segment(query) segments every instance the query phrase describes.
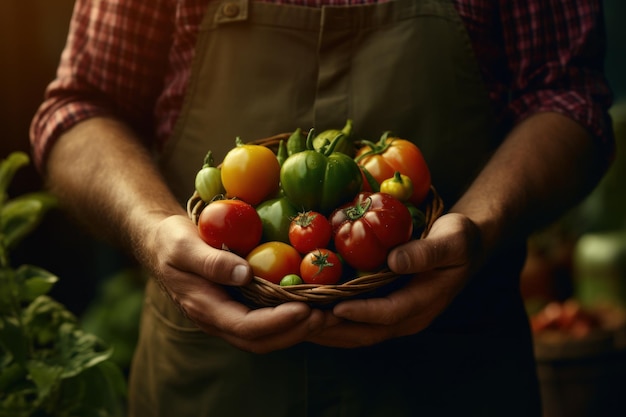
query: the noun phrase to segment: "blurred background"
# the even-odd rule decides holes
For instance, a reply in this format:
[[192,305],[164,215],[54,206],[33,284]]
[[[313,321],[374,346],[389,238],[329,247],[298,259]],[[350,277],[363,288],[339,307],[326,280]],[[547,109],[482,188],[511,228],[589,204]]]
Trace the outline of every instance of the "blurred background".
[[[614,164],[598,188],[581,204],[553,225],[535,234],[529,242],[529,256],[522,279],[522,288],[535,334],[539,373],[542,384],[546,417],[626,415],[626,401],[620,392],[626,385],[626,335],[623,310],[626,306],[626,156],[623,151],[626,146],[626,2],[622,0],[604,0],[608,42],[606,73],[615,94],[615,104],[611,110],[618,142],[618,153]],[[14,264],[28,263],[40,266],[56,274],[61,278],[51,294],[82,319],[87,327],[116,346],[116,359],[124,368],[128,364],[136,335],[136,318],[140,309],[142,277],[130,260],[102,242],[93,240],[59,211],[52,211],[34,234],[13,255]],[[64,44],[74,0],[1,0],[0,5],[0,56],[4,56],[0,71],[0,124],[2,131],[0,159],[17,150],[29,152],[28,131],[31,119],[41,101],[44,89],[54,76],[60,53]],[[16,195],[43,188],[40,177],[32,165],[18,172],[9,192]]]

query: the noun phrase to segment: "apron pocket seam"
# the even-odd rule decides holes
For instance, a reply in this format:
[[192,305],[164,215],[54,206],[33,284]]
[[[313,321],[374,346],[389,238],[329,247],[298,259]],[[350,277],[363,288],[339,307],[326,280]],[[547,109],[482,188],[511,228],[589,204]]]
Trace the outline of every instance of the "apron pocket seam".
[[145,302],[147,308],[149,308],[155,319],[163,324],[162,329],[168,333],[175,336],[191,336],[195,338],[206,337],[210,336],[205,333],[198,327],[187,327],[181,326],[173,322],[166,317],[157,307],[151,298],[147,297]]

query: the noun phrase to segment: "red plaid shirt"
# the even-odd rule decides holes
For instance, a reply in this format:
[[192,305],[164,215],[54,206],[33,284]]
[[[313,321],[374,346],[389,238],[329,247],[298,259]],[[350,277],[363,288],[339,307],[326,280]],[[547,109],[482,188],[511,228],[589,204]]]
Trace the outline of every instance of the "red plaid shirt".
[[[189,77],[197,31],[209,0],[106,0],[99,1],[77,0],[66,47],[62,55],[57,77],[48,87],[44,101],[34,118],[31,128],[31,138],[36,165],[42,167],[48,150],[60,134],[78,122],[92,116],[115,114],[123,118],[141,134],[162,144],[169,137],[181,107]],[[543,111],[554,111],[566,114],[583,125],[609,150],[612,145],[612,134],[606,112],[611,103],[611,94],[603,76],[604,40],[601,0],[452,0],[466,26],[494,106],[504,128],[533,113]],[[375,3],[375,0],[262,0],[313,6]]]

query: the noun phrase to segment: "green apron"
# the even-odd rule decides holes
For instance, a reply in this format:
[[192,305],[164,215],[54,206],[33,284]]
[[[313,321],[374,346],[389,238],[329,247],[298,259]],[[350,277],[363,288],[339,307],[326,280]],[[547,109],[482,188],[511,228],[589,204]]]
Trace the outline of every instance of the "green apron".
[[[374,140],[387,129],[418,144],[431,168],[433,181],[448,207],[458,198],[495,146],[492,111],[466,31],[450,0],[400,0],[376,5],[314,8],[276,5],[243,0],[211,1],[201,26],[192,75],[184,106],[171,140],[159,161],[169,183],[183,205],[193,190],[193,179],[205,153],[211,148],[218,162],[233,145],[237,136],[249,141],[300,128],[321,130],[342,127],[348,118],[353,120],[357,136]],[[331,349],[307,343],[263,356],[243,352],[214,337],[207,336],[183,316],[154,283],[148,284],[140,337],[131,374],[131,417],[279,416],[414,416],[419,415],[538,416],[540,410],[530,334],[516,279],[524,259],[522,241],[518,248],[506,248],[464,291],[453,304],[430,328],[419,334],[360,349]]]

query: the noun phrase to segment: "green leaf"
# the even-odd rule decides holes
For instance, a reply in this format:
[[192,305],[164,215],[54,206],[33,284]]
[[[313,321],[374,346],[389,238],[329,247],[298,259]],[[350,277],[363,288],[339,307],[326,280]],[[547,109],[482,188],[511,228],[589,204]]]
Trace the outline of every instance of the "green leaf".
[[0,268],[0,316],[10,316],[17,317],[19,314],[20,305],[19,304],[19,287],[17,283],[14,270],[7,268]]
[[42,295],[47,294],[58,280],[58,277],[44,269],[30,265],[21,265],[16,271],[16,275],[17,279],[20,284],[20,300],[30,302]]
[[10,317],[0,317],[0,346],[12,356],[14,361],[24,368],[26,366],[27,356],[29,353],[29,347],[28,340],[16,318]]
[[125,379],[120,369],[110,361],[112,349],[96,336],[84,331],[79,327],[77,319],[65,306],[46,295],[58,280],[55,275],[39,267],[26,265],[13,270],[9,264],[9,251],[38,226],[46,212],[57,205],[57,198],[46,192],[31,193],[9,200],[7,192],[8,187],[18,169],[29,162],[28,154],[16,152],[0,162],[0,417],[124,417],[124,408],[122,404],[125,391]]
[[46,295],[39,296],[29,305],[23,311],[22,318],[26,331],[28,335],[36,346],[47,346],[53,343],[57,339],[59,329],[63,323],[69,323],[76,324],[77,318],[61,304]]
[[47,211],[54,208],[58,207],[58,198],[52,194],[48,192],[44,191],[36,191],[23,194],[12,199],[10,201],[15,202],[30,200],[31,202],[32,200],[40,202],[44,211]]
[[27,368],[30,378],[35,384],[37,388],[38,397],[38,401],[40,404],[45,402],[50,394],[58,390],[63,372],[63,368],[60,366],[54,366],[42,361],[34,360],[28,362]]
[[0,162],[0,202],[4,202],[7,197],[7,189],[17,171],[22,167],[28,164],[30,160],[27,154],[23,152],[18,151],[12,153],[6,158]]
[[0,230],[3,236],[3,243],[6,248],[13,248],[25,237],[29,234],[37,227],[48,210],[56,205],[56,199],[49,194],[45,193],[30,193],[8,201],[0,211]]
[[33,412],[34,410],[33,401],[37,398],[34,386],[31,388],[25,388],[12,392],[4,397],[5,398],[0,397],[0,417],[30,417],[34,416]]
[[18,383],[26,378],[26,371],[25,367],[21,366],[17,362],[12,362],[2,367],[2,372],[0,372],[0,397],[1,397],[10,391],[8,389],[20,384]]
[[115,417],[124,417],[125,405],[126,382],[123,374],[119,368],[109,361],[105,361],[64,382],[62,388],[62,394],[64,398],[72,392],[80,392],[80,400],[75,402],[80,405],[77,409],[73,410],[74,414],[83,417],[100,417],[104,416]]
[[64,367],[63,378],[69,378],[110,358],[112,353],[112,349],[108,347],[96,336],[86,332],[71,323],[63,323],[59,329],[59,342],[60,358],[61,362]]

